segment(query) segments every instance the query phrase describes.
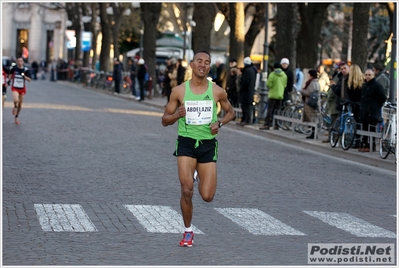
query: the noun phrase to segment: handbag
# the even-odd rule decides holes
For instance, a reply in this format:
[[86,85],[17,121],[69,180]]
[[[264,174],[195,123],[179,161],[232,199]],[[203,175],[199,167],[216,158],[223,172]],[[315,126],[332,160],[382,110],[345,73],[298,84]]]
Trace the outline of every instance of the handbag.
[[319,95],[318,91],[315,91],[311,93],[306,103],[309,106],[314,109],[316,109],[318,105],[318,101]]

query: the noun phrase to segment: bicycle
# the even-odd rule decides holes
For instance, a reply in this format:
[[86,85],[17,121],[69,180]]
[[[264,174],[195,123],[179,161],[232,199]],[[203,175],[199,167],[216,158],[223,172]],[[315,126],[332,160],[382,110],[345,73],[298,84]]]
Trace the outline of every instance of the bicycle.
[[382,159],[386,159],[390,153],[394,154],[396,157],[396,140],[397,136],[396,129],[396,106],[388,102],[383,106],[383,111],[384,111],[383,115],[385,115],[385,120],[381,138],[380,141],[380,145],[379,152],[380,156]]
[[341,145],[342,149],[347,150],[351,147],[356,135],[357,124],[354,118],[352,111],[352,101],[346,100],[342,105],[342,111],[340,117],[336,121],[329,131],[329,135],[330,145],[332,148],[336,147],[339,139],[341,138]]

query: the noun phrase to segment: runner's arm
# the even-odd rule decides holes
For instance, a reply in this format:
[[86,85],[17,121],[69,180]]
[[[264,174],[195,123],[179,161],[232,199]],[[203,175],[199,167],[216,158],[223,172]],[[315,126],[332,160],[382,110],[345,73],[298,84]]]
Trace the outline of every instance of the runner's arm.
[[173,88],[170,97],[170,99],[168,103],[165,108],[164,114],[162,117],[162,125],[166,127],[166,126],[173,125],[179,118],[184,116],[186,115],[186,111],[184,105],[181,105],[179,99],[180,93],[184,88],[180,86]]

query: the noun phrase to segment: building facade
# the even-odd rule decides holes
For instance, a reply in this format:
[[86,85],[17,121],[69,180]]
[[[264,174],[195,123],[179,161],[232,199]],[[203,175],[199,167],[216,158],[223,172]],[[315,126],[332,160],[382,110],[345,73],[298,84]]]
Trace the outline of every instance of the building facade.
[[60,8],[59,4],[55,5],[51,3],[11,2],[1,2],[2,12],[2,55],[16,58],[23,56],[28,63],[45,59],[48,63],[54,59],[59,59],[64,58],[67,53],[65,33],[67,17],[64,9]]

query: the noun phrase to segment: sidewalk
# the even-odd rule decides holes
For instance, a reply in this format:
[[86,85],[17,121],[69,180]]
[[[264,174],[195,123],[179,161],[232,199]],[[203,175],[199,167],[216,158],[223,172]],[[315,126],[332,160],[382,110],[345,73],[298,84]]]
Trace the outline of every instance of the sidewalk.
[[[322,143],[322,141],[328,137],[324,135],[327,131],[321,130],[318,135],[318,139],[306,139],[304,134],[285,130],[259,130],[260,124],[248,125],[243,127],[236,124],[233,121],[222,127],[228,127],[235,130],[249,133],[256,135],[265,137],[288,144],[298,146],[303,148],[339,158],[348,160],[393,171],[396,171],[395,155],[389,154],[386,160],[381,158],[378,151],[379,146],[377,145],[377,152],[364,153],[360,152],[356,149],[350,149],[346,151],[339,146],[332,148],[329,143]],[[143,101],[140,102],[131,97],[131,93],[125,94],[114,95],[115,97],[124,98],[128,100],[147,105],[161,109],[164,109],[167,102],[167,98],[162,96],[152,97],[151,99],[147,98]],[[86,87],[85,88],[95,91],[111,95],[112,93],[107,91]],[[78,86],[82,86],[80,83]]]

